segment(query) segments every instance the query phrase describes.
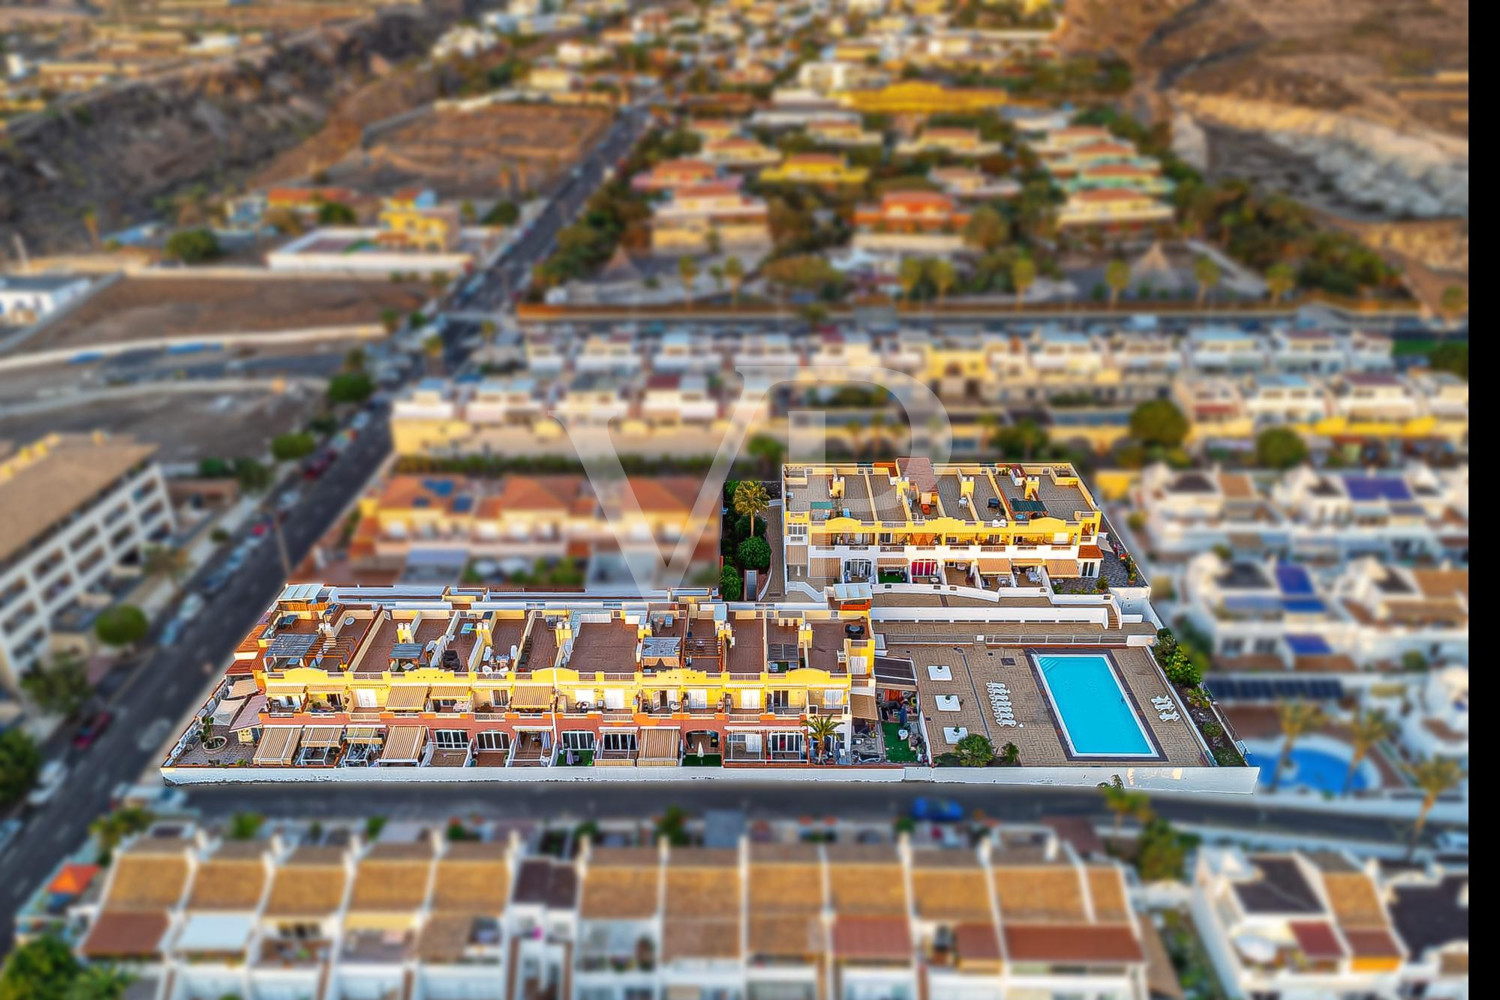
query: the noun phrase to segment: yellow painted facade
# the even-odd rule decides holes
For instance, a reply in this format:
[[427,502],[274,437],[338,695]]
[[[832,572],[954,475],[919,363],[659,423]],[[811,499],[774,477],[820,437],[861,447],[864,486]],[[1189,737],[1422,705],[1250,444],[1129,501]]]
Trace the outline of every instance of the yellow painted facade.
[[938,84],[919,81],[904,81],[876,90],[847,91],[838,95],[838,100],[843,104],[864,114],[905,114],[970,113],[1000,108],[1008,103],[1008,95],[1000,89],[950,88]]

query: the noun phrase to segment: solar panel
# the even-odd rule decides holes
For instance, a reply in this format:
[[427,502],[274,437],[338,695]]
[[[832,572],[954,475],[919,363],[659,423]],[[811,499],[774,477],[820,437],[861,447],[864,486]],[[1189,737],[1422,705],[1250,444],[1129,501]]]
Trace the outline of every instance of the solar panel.
[[452,510],[457,513],[466,513],[473,509],[473,498],[470,496],[460,496],[452,503]]
[[1288,595],[1312,595],[1314,591],[1310,577],[1304,567],[1293,563],[1279,563],[1275,571],[1278,584],[1283,594]]
[[306,654],[318,638],[318,633],[292,633],[278,635],[272,640],[267,649],[267,655],[271,657],[286,658],[298,658]]
[[1345,476],[1344,480],[1346,489],[1351,499],[1357,502],[1368,502],[1382,500],[1395,502],[1412,500],[1412,496],[1404,480],[1392,477],[1365,477]]

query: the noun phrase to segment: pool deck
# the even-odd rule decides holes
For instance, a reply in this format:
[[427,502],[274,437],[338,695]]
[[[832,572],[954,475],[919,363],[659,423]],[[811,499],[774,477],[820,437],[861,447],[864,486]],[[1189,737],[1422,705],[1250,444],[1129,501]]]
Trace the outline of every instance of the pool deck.
[[[998,749],[1008,742],[1017,745],[1021,766],[1088,766],[1117,760],[1122,764],[1164,763],[1185,766],[1203,766],[1207,761],[1190,727],[1186,711],[1177,722],[1162,722],[1153,711],[1139,714],[1165,757],[1160,759],[1096,757],[1071,758],[1053,719],[1050,701],[1034,676],[1028,649],[1016,647],[990,647],[972,644],[902,643],[899,636],[888,636],[887,655],[910,658],[914,665],[921,708],[927,719],[934,757],[955,750],[944,738],[943,727],[960,726],[988,737]],[[1166,695],[1177,701],[1177,692],[1170,690],[1145,649],[1121,646],[1109,648],[1120,675],[1138,705],[1150,707],[1152,697]],[[1001,727],[992,715],[986,684],[994,680],[1005,684],[1011,695],[1017,727]],[[957,712],[937,710],[939,695],[958,695],[961,704]],[[928,664],[950,667],[952,680],[936,681],[929,678]],[[1064,650],[1050,649],[1034,651],[1045,654],[1063,654]]]
[[[1274,741],[1278,743],[1283,739],[1275,706],[1236,704],[1222,709],[1235,731],[1243,739],[1249,741]],[[1380,747],[1376,747],[1367,755],[1367,760],[1374,764],[1380,776],[1382,787],[1388,789],[1403,789],[1407,786],[1396,766],[1389,759]],[[1350,733],[1347,727],[1335,722],[1324,726],[1319,732],[1348,745]]]

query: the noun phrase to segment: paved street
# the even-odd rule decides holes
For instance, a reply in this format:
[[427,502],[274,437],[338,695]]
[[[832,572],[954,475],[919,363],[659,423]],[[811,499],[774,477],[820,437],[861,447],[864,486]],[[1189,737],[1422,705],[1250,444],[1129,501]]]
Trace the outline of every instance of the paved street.
[[[908,784],[814,784],[811,779],[805,784],[703,780],[668,784],[624,782],[391,786],[384,787],[247,785],[190,788],[190,803],[209,819],[222,819],[240,811],[257,811],[272,817],[360,817],[375,812],[391,818],[428,819],[438,825],[454,817],[585,819],[650,815],[675,804],[694,812],[710,809],[742,809],[749,819],[835,816],[863,820],[892,819],[907,812],[917,797],[952,799],[986,816],[1015,821],[1034,821],[1044,816],[1083,815],[1109,821],[1099,793],[1093,790]],[[1176,822],[1238,830],[1374,841],[1386,844],[1406,842],[1410,824],[1268,805],[1263,799],[1229,796],[1188,798],[1156,796],[1152,803],[1158,813]],[[1432,824],[1424,840],[1429,843],[1442,824]]]

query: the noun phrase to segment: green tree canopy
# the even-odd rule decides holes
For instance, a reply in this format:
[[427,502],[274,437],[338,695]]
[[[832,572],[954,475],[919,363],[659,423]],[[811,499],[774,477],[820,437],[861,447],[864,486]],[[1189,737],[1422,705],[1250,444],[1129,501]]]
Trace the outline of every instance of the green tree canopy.
[[103,611],[95,621],[95,634],[99,640],[109,646],[118,647],[132,646],[142,641],[149,630],[149,620],[140,608],[126,604],[118,604]]
[[250,493],[262,492],[271,485],[272,476],[270,469],[258,460],[246,457],[235,460],[233,466],[234,475],[241,490]]
[[994,746],[988,738],[979,733],[971,733],[961,738],[955,747],[955,751],[961,765],[967,767],[980,767],[987,766],[995,756]]
[[222,254],[217,238],[211,230],[204,228],[177,231],[168,239],[163,250],[168,258],[187,264],[203,263],[215,259]]
[[0,974],[0,1000],[67,1000],[68,991],[82,969],[70,948],[56,937],[47,935],[16,948],[8,957]]
[[272,456],[279,461],[288,461],[302,458],[312,453],[317,448],[317,442],[313,435],[303,432],[290,432],[277,435],[272,439],[271,446]]
[[1185,439],[1189,430],[1188,420],[1179,408],[1169,400],[1152,400],[1138,405],[1131,415],[1129,424],[1131,436],[1144,445],[1158,445],[1168,448],[1178,448]]
[[1282,470],[1302,464],[1308,459],[1308,451],[1306,445],[1296,432],[1286,428],[1267,428],[1256,437],[1255,452],[1257,465],[1266,468]]
[[349,205],[335,201],[323,201],[318,208],[318,220],[321,225],[330,226],[343,226],[354,225],[357,221],[357,216],[354,210]]
[[334,404],[349,403],[363,403],[373,394],[374,384],[370,377],[363,372],[345,372],[333,376],[330,380],[327,391],[329,402]]
[[83,659],[74,653],[56,656],[49,665],[36,667],[23,675],[20,682],[22,690],[43,712],[69,717],[77,713],[87,701],[92,691]]
[[752,537],[745,540],[739,544],[736,554],[740,566],[747,569],[754,569],[763,573],[769,568],[771,559],[771,552],[769,544],[761,537]]
[[41,763],[40,754],[31,736],[21,728],[12,728],[0,733],[0,805],[8,805],[18,800],[32,788]]
[[736,601],[741,599],[743,595],[743,581],[740,571],[732,564],[725,564],[720,572],[719,588],[720,596],[727,601]]

